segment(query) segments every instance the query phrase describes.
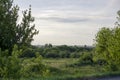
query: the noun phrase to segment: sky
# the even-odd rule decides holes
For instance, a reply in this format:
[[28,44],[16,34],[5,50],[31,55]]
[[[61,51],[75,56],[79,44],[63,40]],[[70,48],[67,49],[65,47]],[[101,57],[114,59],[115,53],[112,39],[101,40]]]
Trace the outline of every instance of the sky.
[[[116,19],[117,15],[117,11],[120,10],[120,0],[14,0],[14,4],[18,4],[18,5],[20,8],[20,12],[29,8],[29,5],[33,6],[32,7],[32,14],[34,18],[35,16],[35,22],[34,22],[36,26],[35,28],[38,30],[39,30],[39,34],[35,36],[34,37],[34,41],[31,43],[34,45],[43,45],[47,43],[50,43],[54,45],[92,45],[95,43],[94,38],[95,40],[95,36],[100,29],[100,28],[105,27],[113,28],[114,27],[114,23],[118,20]],[[21,12],[20,15],[21,17]]]

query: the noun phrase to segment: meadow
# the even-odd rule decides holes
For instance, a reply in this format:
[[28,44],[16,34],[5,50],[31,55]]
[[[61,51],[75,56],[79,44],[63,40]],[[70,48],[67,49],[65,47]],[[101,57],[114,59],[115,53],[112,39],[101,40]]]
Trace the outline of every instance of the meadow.
[[[37,45],[32,45],[32,41],[34,40],[34,36],[38,34],[39,32],[40,31],[35,28],[34,20],[35,20],[32,14],[31,10],[31,6],[29,6],[29,9],[22,11],[22,13],[20,16],[22,16],[20,22],[19,20],[19,6],[18,6],[14,4],[13,3],[14,0],[0,0],[0,52],[0,80],[89,80],[93,80],[96,78],[107,76],[115,76],[120,75],[120,11],[117,12],[117,22],[115,22],[114,28],[104,27],[100,29],[99,30],[95,36],[93,45],[91,46],[78,44],[74,45],[52,45],[51,43],[43,45],[39,45],[40,43]],[[68,34],[66,34],[70,36],[72,35]],[[54,41],[54,37],[52,40]],[[66,41],[64,42],[67,42],[67,38]],[[81,40],[77,41],[80,42]],[[82,34],[77,34],[80,35]]]
[[87,80],[91,79],[89,80],[93,79],[93,80],[100,77],[108,76],[112,76],[119,75],[120,73],[119,71],[112,72],[108,71],[107,72],[104,68],[104,66],[94,65],[90,65],[78,66],[80,67],[76,66],[71,66],[71,64],[73,64],[77,62],[78,60],[78,58],[70,58],[58,59],[54,59],[50,58],[52,59],[43,59],[44,64],[48,66],[50,70],[50,73],[52,74],[47,75],[47,76],[35,78],[31,78],[31,79],[38,80],[79,80],[79,79],[83,80]]

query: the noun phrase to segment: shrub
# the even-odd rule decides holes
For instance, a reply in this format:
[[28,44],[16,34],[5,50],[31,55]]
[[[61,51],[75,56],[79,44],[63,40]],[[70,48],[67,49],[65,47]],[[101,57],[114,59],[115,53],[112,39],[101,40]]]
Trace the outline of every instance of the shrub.
[[13,49],[12,54],[13,55],[9,56],[9,51],[7,50],[3,51],[2,52],[0,48],[0,77],[3,78],[11,78],[9,79],[14,78],[18,78],[18,80],[21,76],[20,69],[21,71],[20,59],[18,57],[20,53],[21,55],[22,51],[23,50],[18,50],[18,47],[15,45]]
[[17,45],[15,45],[12,51],[12,55],[10,56],[9,57],[9,52],[8,50],[2,51],[0,48],[0,78],[5,79],[19,79],[23,77],[30,77],[32,76],[37,77],[36,73],[37,74],[39,75],[37,76],[45,76],[49,74],[49,71],[45,65],[43,65],[42,61],[42,57],[38,54],[40,53],[36,53],[36,56],[35,57],[30,59],[31,58],[27,59],[23,59],[23,60],[20,58],[18,57],[22,54],[22,50],[18,50],[18,49]]
[[26,48],[20,56],[22,58],[27,57],[25,58],[30,58],[35,57],[35,51],[33,49],[29,48],[27,48],[27,50]]
[[26,59],[24,60],[22,65],[23,67],[21,71],[23,73],[23,77],[31,77],[29,76],[36,77],[37,75],[40,76],[45,76],[49,74],[49,72],[48,68],[44,65],[43,66],[42,60],[42,56],[40,55],[38,54],[40,53],[36,53],[36,59],[35,57],[31,59]]
[[80,57],[82,53],[78,52],[74,52],[70,54],[70,58],[79,58]]
[[83,53],[80,57],[77,63],[75,64],[80,66],[83,65],[89,65],[93,64],[93,57],[92,53]]
[[59,56],[59,51],[57,50],[50,50],[49,52],[45,53],[45,57],[48,58],[58,58]]

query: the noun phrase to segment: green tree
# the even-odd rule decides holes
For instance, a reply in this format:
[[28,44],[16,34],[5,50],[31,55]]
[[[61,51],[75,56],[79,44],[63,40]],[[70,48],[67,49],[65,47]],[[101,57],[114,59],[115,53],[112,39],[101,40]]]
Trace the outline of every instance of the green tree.
[[23,16],[22,20],[18,25],[18,19],[19,15],[18,14],[19,8],[20,7],[11,5],[13,4],[13,0],[0,0],[0,47],[2,50],[6,50],[7,49],[11,52],[13,51],[11,51],[14,45],[17,44],[19,47],[25,45],[23,46],[27,46],[31,44],[31,41],[33,41],[33,36],[37,34],[38,34],[38,32],[35,28],[35,27],[34,23],[33,25],[34,19],[31,14],[31,8],[30,6],[29,10],[27,10],[23,11]]
[[119,63],[120,59],[120,23],[119,25],[120,19],[120,11],[118,11],[118,18],[117,16],[118,22],[116,22],[115,28],[109,29],[111,28],[103,28],[97,33],[96,40],[96,50],[95,50],[97,54],[98,55],[96,55],[99,60],[103,59],[104,62],[104,59],[107,63],[107,69],[114,70],[118,70],[120,65],[120,61]]
[[111,69],[115,70],[119,69],[120,63],[120,23],[119,25],[120,19],[120,11],[118,11],[118,18],[117,16],[118,22],[117,21],[115,26],[117,27],[113,28],[112,32],[113,31],[111,38],[109,41],[108,52],[109,50],[109,57],[107,57],[108,61],[109,64]]
[[103,28],[97,33],[96,38],[96,49],[95,47],[96,51],[94,51],[98,54],[96,55],[100,57],[98,58],[102,58],[106,59],[106,56],[109,56],[108,48],[109,44],[109,40],[111,39],[112,35],[112,31],[108,28],[104,28],[106,27]]

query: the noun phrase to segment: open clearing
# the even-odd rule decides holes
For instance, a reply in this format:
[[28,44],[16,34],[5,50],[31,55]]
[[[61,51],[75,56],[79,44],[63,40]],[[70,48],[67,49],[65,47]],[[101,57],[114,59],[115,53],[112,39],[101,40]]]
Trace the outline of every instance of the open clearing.
[[[69,66],[69,65],[74,63],[79,59],[75,58],[71,58],[67,59],[65,58],[63,59],[44,59],[43,62],[52,69],[51,71],[52,75],[51,73],[50,77],[47,77],[50,79],[44,79],[47,80],[120,80],[120,77],[111,77],[111,76],[115,75],[113,74],[117,74],[120,72],[115,72],[111,73],[109,72],[105,72],[103,67],[102,66],[98,66],[94,65],[96,66],[88,65],[84,66],[74,67]],[[101,79],[101,76],[105,76],[105,77],[102,77]],[[106,77],[107,76],[109,76],[110,76],[110,77]]]

